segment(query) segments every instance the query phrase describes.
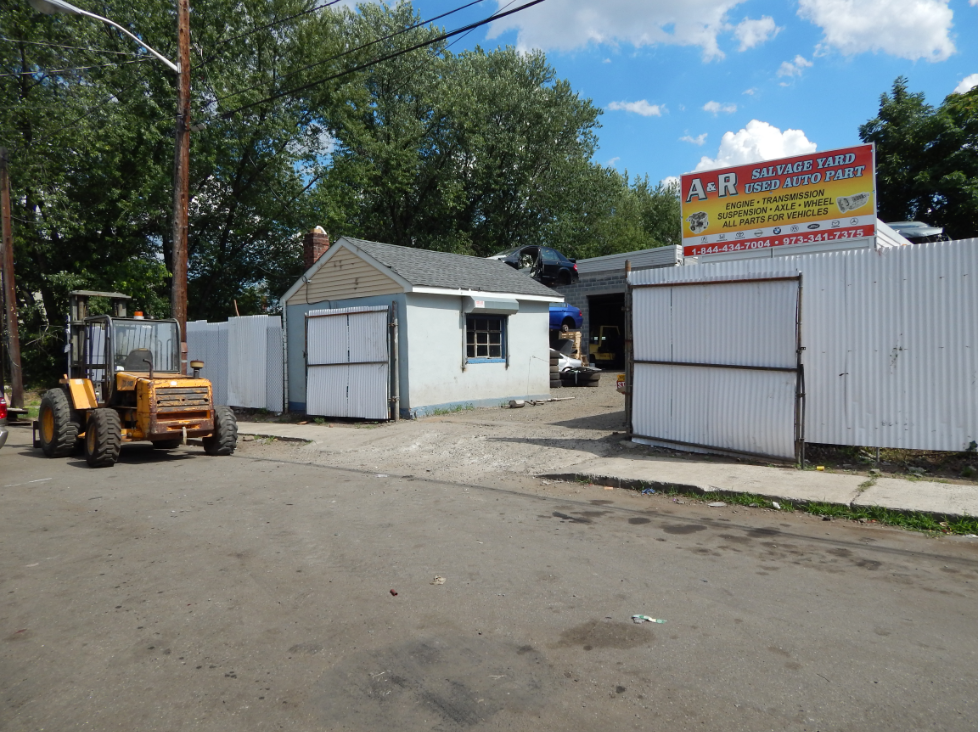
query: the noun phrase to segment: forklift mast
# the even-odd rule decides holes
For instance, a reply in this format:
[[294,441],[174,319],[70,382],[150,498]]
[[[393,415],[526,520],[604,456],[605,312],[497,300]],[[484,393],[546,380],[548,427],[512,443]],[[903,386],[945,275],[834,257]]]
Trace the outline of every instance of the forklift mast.
[[[79,290],[69,292],[69,313],[67,333],[67,378],[89,378],[93,370],[101,372],[103,378],[98,381],[106,381],[109,374],[106,368],[105,341],[96,344],[90,336],[86,320],[89,316],[89,299],[93,297],[105,298],[109,300],[113,317],[127,317],[127,303],[133,298],[124,294],[116,292],[103,292]],[[104,383],[103,387],[107,392],[109,385]]]

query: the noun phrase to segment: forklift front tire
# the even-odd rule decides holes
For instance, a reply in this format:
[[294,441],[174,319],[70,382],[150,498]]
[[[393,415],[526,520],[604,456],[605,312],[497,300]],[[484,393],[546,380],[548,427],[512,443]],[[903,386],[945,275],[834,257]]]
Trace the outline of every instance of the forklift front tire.
[[211,436],[203,438],[202,442],[206,453],[213,456],[227,456],[233,453],[237,445],[237,421],[233,411],[227,406],[216,406],[214,413],[214,430]]
[[85,455],[88,465],[92,467],[112,467],[118,459],[121,448],[121,422],[118,414],[114,409],[101,408],[92,410],[89,414],[86,428],[85,441]]
[[47,457],[67,457],[72,453],[80,430],[80,420],[77,413],[72,407],[65,389],[56,388],[48,391],[43,395],[39,411],[39,432],[41,448]]

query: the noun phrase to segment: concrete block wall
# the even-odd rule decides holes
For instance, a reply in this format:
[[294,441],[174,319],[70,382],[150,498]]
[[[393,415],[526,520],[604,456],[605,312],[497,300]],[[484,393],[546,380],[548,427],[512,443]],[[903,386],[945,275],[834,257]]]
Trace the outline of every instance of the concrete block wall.
[[580,275],[579,282],[569,285],[554,287],[557,292],[565,297],[567,303],[581,309],[583,316],[582,335],[587,347],[589,332],[589,318],[588,297],[592,295],[601,295],[625,293],[626,289],[625,271],[615,270],[585,275]]

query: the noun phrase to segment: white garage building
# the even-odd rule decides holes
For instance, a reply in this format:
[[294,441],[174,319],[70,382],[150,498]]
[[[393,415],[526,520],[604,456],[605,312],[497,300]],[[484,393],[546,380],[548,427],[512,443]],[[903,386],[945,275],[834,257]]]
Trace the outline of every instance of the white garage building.
[[289,410],[320,416],[380,419],[422,416],[440,409],[498,405],[515,398],[545,398],[549,397],[548,303],[563,301],[562,296],[499,261],[399,246],[343,237],[327,249],[326,235],[311,232],[305,237],[307,271],[282,297],[287,343],[287,386]]

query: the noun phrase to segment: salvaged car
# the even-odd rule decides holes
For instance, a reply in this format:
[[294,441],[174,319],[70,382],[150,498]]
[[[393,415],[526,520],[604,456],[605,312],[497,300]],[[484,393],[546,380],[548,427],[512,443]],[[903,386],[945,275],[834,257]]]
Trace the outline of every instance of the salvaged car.
[[896,231],[912,243],[916,244],[945,241],[949,241],[950,237],[944,233],[943,227],[934,227],[918,221],[904,221],[902,222],[889,222],[886,224]]
[[566,303],[551,303],[549,307],[549,329],[553,331],[570,332],[568,331],[581,329],[583,322],[582,310]]
[[498,253],[488,258],[504,262],[518,270],[526,273],[534,279],[548,286],[567,285],[578,281],[578,274],[576,260],[568,258],[553,248],[533,245],[518,248]]

